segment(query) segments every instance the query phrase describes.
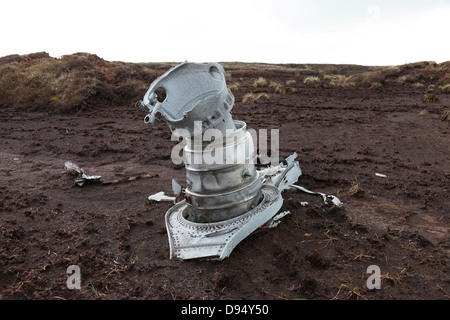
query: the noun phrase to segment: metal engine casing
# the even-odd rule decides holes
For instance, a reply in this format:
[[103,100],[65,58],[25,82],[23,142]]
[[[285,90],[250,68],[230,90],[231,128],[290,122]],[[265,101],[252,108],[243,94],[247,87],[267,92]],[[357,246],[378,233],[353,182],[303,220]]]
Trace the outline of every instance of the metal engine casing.
[[[226,85],[224,68],[218,63],[201,64],[184,62],[172,68],[152,83],[139,106],[149,110],[144,122],[150,124],[160,119],[166,122],[173,134],[184,139],[186,144],[184,148],[187,185],[185,191],[185,199],[168,210],[165,217],[170,247],[170,257],[185,259],[199,258],[222,259],[228,256],[236,245],[253,231],[274,219],[282,204],[281,191],[297,180],[301,173],[298,163],[291,158],[287,166],[279,165],[272,176],[262,176],[255,166],[256,152],[251,134],[247,130],[247,123],[231,119],[231,111],[234,105],[234,96]],[[209,130],[213,130],[215,140],[204,141],[204,134]],[[214,162],[207,161],[205,154],[214,156]],[[157,91],[165,93],[165,97],[158,97]]]

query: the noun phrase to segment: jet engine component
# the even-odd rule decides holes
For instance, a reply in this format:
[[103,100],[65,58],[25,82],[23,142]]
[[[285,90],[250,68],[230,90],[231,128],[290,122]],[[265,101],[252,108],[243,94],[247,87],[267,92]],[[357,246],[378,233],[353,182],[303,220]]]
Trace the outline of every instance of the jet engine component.
[[167,211],[165,218],[169,241],[171,258],[190,259],[196,258],[221,259],[228,257],[236,245],[255,230],[274,220],[283,203],[281,192],[296,182],[301,173],[295,154],[288,158],[285,164],[280,164],[268,170],[258,171],[255,165],[257,155],[252,137],[245,122],[232,119],[231,112],[234,105],[234,96],[226,85],[224,68],[218,63],[203,64],[184,62],[172,68],[152,83],[139,106],[150,111],[144,119],[145,123],[151,124],[158,120],[165,120],[173,134],[184,139],[186,143],[184,147],[186,176],[185,200],[180,201]]

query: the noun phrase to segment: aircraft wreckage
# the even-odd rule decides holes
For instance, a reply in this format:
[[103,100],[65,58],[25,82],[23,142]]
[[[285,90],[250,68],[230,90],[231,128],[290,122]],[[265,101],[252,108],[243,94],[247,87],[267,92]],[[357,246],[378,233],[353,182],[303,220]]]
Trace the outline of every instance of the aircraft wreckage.
[[[336,197],[310,191],[294,184],[302,173],[295,153],[277,165],[270,165],[257,169],[256,162],[257,156],[252,135],[248,132],[246,122],[232,119],[231,112],[234,105],[234,96],[226,85],[224,68],[218,63],[205,64],[185,62],[170,69],[151,84],[143,99],[137,105],[151,112],[144,118],[144,123],[151,124],[158,120],[165,120],[173,135],[182,139],[184,143],[184,161],[186,172],[186,188],[175,180],[171,181],[176,197],[167,197],[174,200],[184,191],[184,198],[167,211],[165,218],[170,250],[170,258],[188,259],[203,258],[221,260],[229,256],[235,246],[258,228],[276,226],[281,218],[289,212],[279,212],[283,204],[282,191],[289,188],[296,188],[309,193],[321,195],[325,201],[330,200],[336,205],[342,205]],[[158,193],[156,199],[161,199],[161,193]]]

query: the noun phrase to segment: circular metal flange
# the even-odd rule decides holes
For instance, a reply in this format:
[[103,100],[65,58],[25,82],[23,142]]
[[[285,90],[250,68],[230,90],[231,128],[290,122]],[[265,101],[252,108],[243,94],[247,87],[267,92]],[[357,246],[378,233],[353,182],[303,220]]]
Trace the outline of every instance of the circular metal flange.
[[216,260],[221,260],[228,257],[237,244],[276,215],[282,205],[283,201],[279,189],[271,185],[263,185],[261,189],[263,197],[260,203],[253,209],[237,217],[219,222],[209,223],[196,223],[186,219],[188,205],[184,200],[178,203],[167,211],[165,217],[166,227],[168,232],[170,251],[170,258],[188,259],[201,258],[206,258]]

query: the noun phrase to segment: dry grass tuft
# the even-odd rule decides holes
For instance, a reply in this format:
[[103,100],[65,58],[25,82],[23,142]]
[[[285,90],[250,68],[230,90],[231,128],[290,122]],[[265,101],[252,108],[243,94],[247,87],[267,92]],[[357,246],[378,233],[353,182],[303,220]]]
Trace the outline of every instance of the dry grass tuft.
[[397,82],[400,84],[411,83],[415,83],[415,82],[417,79],[417,77],[411,74],[407,74],[407,75],[402,76],[397,79]]
[[442,86],[439,86],[439,90],[440,89],[442,93],[446,93],[446,94],[450,93],[450,83]]
[[373,83],[377,83],[384,84],[385,82],[385,74],[381,71],[376,71],[372,72],[367,72],[349,76],[345,81],[346,84],[350,84],[353,86],[370,87]]
[[316,86],[320,85],[321,81],[319,77],[313,76],[309,76],[304,79],[303,83],[309,85]]
[[450,109],[448,109],[444,110],[444,111],[440,118],[441,121],[450,121]]
[[424,93],[423,100],[424,102],[437,103],[439,102],[439,100],[435,95],[430,93],[426,93],[425,95]]
[[294,88],[285,86],[281,83],[273,81],[272,80],[268,86],[274,88],[275,93],[283,94],[292,94],[296,92],[296,89]]
[[422,117],[423,116],[427,115],[428,114],[428,110],[426,109],[423,110],[418,113],[418,116]]
[[256,98],[256,100],[262,100],[266,101],[270,99],[269,98],[270,96],[268,94],[264,93],[259,93]]
[[354,181],[351,181],[351,186],[348,192],[347,191],[347,195],[352,196],[360,194],[363,192],[363,189],[361,188],[360,181],[356,176]]
[[256,102],[256,95],[253,93],[249,93],[245,94],[242,100],[244,104],[252,104]]
[[237,82],[235,83],[234,83],[230,85],[227,86],[229,90],[230,89],[233,92],[238,92],[239,90],[240,84],[241,83]]
[[243,98],[242,100],[244,104],[251,104],[255,103],[259,100],[267,100],[269,99],[269,95],[265,93],[253,94],[255,93],[247,93]]
[[325,74],[324,79],[329,80],[329,85],[335,87],[344,87],[355,86],[355,83],[347,80],[351,77],[349,77],[342,75],[326,75]]
[[261,77],[259,77],[259,78],[255,80],[253,84],[255,88],[256,87],[265,87],[263,86],[267,85],[267,80],[265,78]]

